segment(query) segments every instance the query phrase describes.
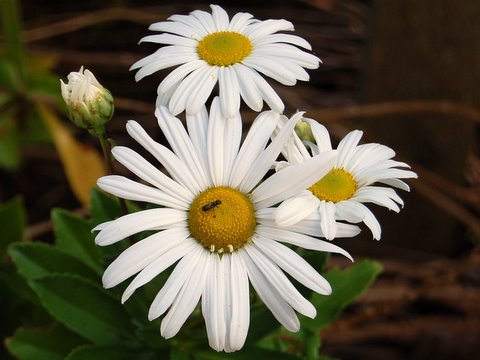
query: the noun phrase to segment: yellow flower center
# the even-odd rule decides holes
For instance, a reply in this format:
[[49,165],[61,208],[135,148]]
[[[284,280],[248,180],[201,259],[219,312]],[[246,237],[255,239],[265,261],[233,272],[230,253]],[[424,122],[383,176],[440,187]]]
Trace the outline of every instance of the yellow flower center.
[[215,66],[229,66],[240,62],[252,52],[253,47],[251,41],[244,35],[236,32],[228,31],[219,31],[205,36],[199,43],[197,49],[199,57],[204,60],[210,65]]
[[199,243],[212,252],[232,252],[240,248],[246,244],[253,235],[256,224],[256,220],[253,205],[246,195],[230,187],[212,187],[199,194],[194,200],[189,211],[188,218],[188,223],[191,234]]
[[317,182],[308,189],[310,191],[320,200],[330,201],[334,203],[349,199],[355,194],[358,186],[356,181],[352,175],[349,172],[342,168],[334,168]]

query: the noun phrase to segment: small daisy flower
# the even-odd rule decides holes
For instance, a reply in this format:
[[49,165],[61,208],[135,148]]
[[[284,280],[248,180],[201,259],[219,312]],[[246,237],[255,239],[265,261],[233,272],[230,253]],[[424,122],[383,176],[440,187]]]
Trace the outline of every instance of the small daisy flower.
[[[335,220],[342,220],[353,223],[364,222],[371,231],[374,239],[381,239],[381,227],[373,213],[363,203],[373,203],[397,212],[401,211],[399,205],[403,206],[403,201],[391,187],[409,191],[409,186],[400,179],[411,178],[417,178],[416,173],[401,168],[409,168],[408,164],[392,160],[395,155],[394,151],[390,148],[381,144],[373,143],[358,145],[363,133],[362,131],[356,130],[346,135],[337,146],[338,158],[335,164],[326,175],[319,175],[314,183],[301,193],[284,201],[278,208],[275,214],[276,223],[280,226],[290,226],[299,221],[313,217],[320,218],[322,233],[329,241],[338,235],[338,224]],[[282,152],[289,163],[282,162],[277,164],[277,171],[292,164],[299,164],[303,163],[332,150],[329,133],[325,127],[314,120],[306,118],[305,122],[309,124],[316,144],[306,141],[311,150],[312,156],[295,132]]]
[[[96,244],[103,246],[112,244],[134,234],[151,229],[155,233],[134,244],[118,256],[108,267],[103,276],[103,287],[110,288],[137,274],[123,293],[122,302],[126,301],[135,291],[172,265],[177,263],[168,279],[151,304],[148,317],[151,321],[165,314],[160,327],[161,335],[169,339],[175,335],[200,301],[210,346],[217,351],[234,351],[243,347],[249,326],[249,282],[280,323],[290,331],[298,331],[300,324],[295,311],[312,318],[316,316],[316,309],[292,284],[285,273],[319,294],[330,294],[331,288],[327,281],[294,251],[281,243],[291,244],[307,249],[337,253],[350,257],[346,251],[335,245],[312,236],[322,235],[317,221],[304,221],[282,229],[275,224],[272,206],[297,193],[314,181],[319,174],[326,174],[335,161],[336,151],[328,152],[264,179],[293,130],[299,116],[288,121],[275,139],[266,146],[281,116],[271,111],[262,113],[256,118],[241,147],[242,125],[239,113],[230,121],[226,121],[221,111],[219,99],[215,97],[209,115],[205,107],[195,116],[187,115],[187,132],[179,119],[172,116],[166,107],[159,107],[156,112],[159,124],[172,150],[156,142],[134,120],[127,123],[127,132],[163,165],[170,177],[129,148],[117,146],[112,151],[116,159],[150,186],[115,175],[100,178],[97,183],[104,191],[129,200],[153,203],[161,207],[136,212],[97,226]],[[358,235],[359,227],[347,224],[339,224],[339,234],[348,237]]]
[[282,113],[284,108],[283,102],[272,88],[260,74],[261,73],[285,85],[294,85],[297,80],[308,81],[309,76],[305,69],[316,69],[319,65],[319,58],[300,49],[312,50],[310,44],[296,35],[277,33],[279,31],[294,31],[294,26],[287,20],[271,20],[261,21],[254,19],[249,13],[237,13],[230,19],[224,9],[216,5],[211,5],[212,14],[197,9],[188,15],[173,15],[165,21],[152,24],[149,29],[163,32],[162,34],[146,36],[141,41],[151,42],[168,45],[135,63],[130,69],[139,69],[135,77],[137,81],[159,70],[179,65],[159,84],[158,91],[157,105],[167,105],[174,116],[185,110],[190,114],[196,114],[205,103],[218,81],[222,111],[227,118],[233,117],[240,109],[240,97],[252,109],[258,112],[262,109],[264,100],[272,110]]
[[114,111],[114,101],[110,92],[99,83],[92,72],[82,66],[78,72],[71,72],[67,77],[69,83],[65,83],[60,79],[62,96],[67,106],[67,113],[71,121],[80,127],[99,133],[103,132],[104,125],[111,119]]

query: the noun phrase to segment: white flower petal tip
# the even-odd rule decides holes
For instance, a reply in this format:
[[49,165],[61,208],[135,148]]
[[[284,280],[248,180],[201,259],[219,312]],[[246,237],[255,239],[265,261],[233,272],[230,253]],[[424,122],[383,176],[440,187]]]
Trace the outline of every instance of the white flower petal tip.
[[[190,114],[195,114],[208,98],[218,81],[222,100],[222,111],[229,120],[239,110],[241,98],[253,110],[260,111],[264,100],[271,109],[282,112],[284,108],[283,102],[262,75],[269,77],[285,85],[294,85],[297,80],[308,81],[309,76],[305,69],[317,69],[321,60],[302,49],[312,50],[307,41],[297,36],[281,33],[295,30],[293,24],[283,19],[260,21],[245,13],[238,13],[230,18],[223,8],[217,5],[212,5],[210,13],[196,10],[187,15],[173,15],[165,21],[152,24],[148,29],[162,33],[144,37],[139,41],[157,43],[165,45],[152,54],[134,63],[129,70],[136,70],[135,79],[137,81],[158,71],[172,67],[176,68],[160,83],[158,103],[167,105],[174,116],[184,111]],[[217,39],[233,39],[229,48],[219,47]]]

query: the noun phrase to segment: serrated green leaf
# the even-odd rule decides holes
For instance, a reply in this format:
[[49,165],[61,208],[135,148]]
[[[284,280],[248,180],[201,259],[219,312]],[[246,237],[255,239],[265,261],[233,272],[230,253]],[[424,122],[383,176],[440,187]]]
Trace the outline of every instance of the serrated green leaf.
[[28,280],[54,273],[67,273],[87,278],[96,282],[100,281],[100,277],[90,268],[76,258],[64,251],[44,243],[30,243],[15,243],[10,246],[8,252],[16,266],[18,271],[24,278]]
[[[249,347],[247,346],[239,351],[232,353],[228,353],[228,359],[235,360],[250,360],[254,359],[271,360],[297,360],[302,359],[295,355],[283,352],[268,350],[257,347]],[[209,349],[211,350],[202,350],[196,351],[192,354],[194,359],[209,360],[221,360],[225,359],[225,355],[226,354]]]
[[332,286],[332,295],[325,296],[314,293],[311,299],[312,304],[317,308],[317,315],[315,319],[302,318],[302,325],[313,331],[318,331],[324,328],[334,321],[344,307],[352,303],[363,293],[367,290],[382,270],[382,265],[378,262],[370,260],[364,260],[343,271],[338,269],[334,269],[328,272],[325,277]]
[[157,356],[151,352],[140,349],[134,349],[119,345],[85,345],[73,350],[64,360],[151,360],[165,358]]
[[63,360],[70,352],[73,349],[84,343],[83,339],[63,328],[58,328],[49,331],[45,330],[19,328],[11,338],[6,339],[6,345],[11,354],[20,360]]
[[7,246],[11,243],[22,240],[26,222],[26,217],[22,199],[20,197],[16,197],[9,201],[0,205],[0,227],[1,231],[0,238],[0,258],[4,257]]
[[94,343],[100,345],[120,343],[133,336],[133,328],[128,315],[120,302],[99,286],[87,280],[75,276],[63,274],[53,274],[41,278],[30,280],[29,284],[39,297],[43,305],[52,316],[68,328]]
[[60,209],[54,209],[51,215],[54,227],[57,247],[62,249],[91,267],[99,274],[103,271],[100,251],[94,242],[95,235],[91,233],[91,226],[89,221],[81,218],[70,212]]

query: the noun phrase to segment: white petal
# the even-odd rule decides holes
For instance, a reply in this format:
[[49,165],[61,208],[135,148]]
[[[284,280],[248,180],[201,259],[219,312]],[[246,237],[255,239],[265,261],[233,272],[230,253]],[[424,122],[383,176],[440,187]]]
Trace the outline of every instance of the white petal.
[[216,32],[215,25],[213,18],[211,14],[205,11],[199,10],[195,10],[191,12],[190,11],[190,15],[197,19],[199,24],[201,24],[204,28],[206,32],[205,35],[212,34],[210,33]]
[[218,75],[219,87],[219,98],[221,103],[223,115],[228,119],[234,117],[239,112],[240,106],[240,91],[236,73],[235,74],[235,70],[230,67],[220,67]]
[[296,47],[291,45],[285,44],[271,44],[260,45],[254,44],[254,50],[252,54],[257,55],[260,57],[268,57],[266,58],[281,60],[285,66],[285,64],[294,64],[310,69],[315,69],[319,67],[319,58],[314,55],[307,52],[303,51]]
[[219,67],[205,67],[205,73],[198,84],[191,89],[190,97],[186,100],[186,104],[185,109],[187,114],[194,114],[198,112],[205,104],[210,95],[218,80],[218,75]]
[[[240,190],[245,193],[247,193],[259,183],[259,182],[268,171],[278,156],[284,145],[287,140],[291,135],[296,124],[300,119],[303,113],[298,113],[292,117],[268,146],[254,161],[250,169],[245,176],[240,185]],[[277,114],[277,119],[280,117]]]
[[372,186],[366,186],[368,187],[363,187],[357,190],[355,194],[352,198],[352,200],[365,203],[365,202],[369,202],[374,203],[378,205],[383,206],[398,213],[401,210],[397,204],[403,205],[403,201],[396,193],[393,189],[389,188],[380,187]]
[[294,30],[293,24],[287,20],[281,19],[277,20],[269,19],[270,20],[261,21],[250,25],[245,29],[245,33],[248,37],[254,41],[259,38],[272,34],[278,31],[290,31]]
[[212,14],[213,20],[215,24],[216,31],[224,31],[228,29],[229,23],[229,17],[225,10],[221,7],[217,5],[210,5],[210,6],[212,10]]
[[272,35],[267,35],[260,38],[255,39],[254,45],[260,46],[268,44],[279,43],[285,43],[292,44],[297,46],[302,47],[308,50],[312,50],[311,45],[304,39],[296,35],[288,34],[270,34]]
[[302,314],[310,318],[314,318],[316,315],[316,308],[306,299],[299,292],[276,264],[275,264],[260,251],[257,246],[246,246],[245,250],[256,265],[271,285],[271,286],[275,288],[285,301],[296,310]]
[[268,83],[255,69],[246,67],[251,74],[251,79],[255,82],[256,86],[262,97],[270,108],[278,113],[282,113],[284,109],[284,105],[281,99],[274,90]]
[[202,168],[208,173],[209,171],[207,149],[207,135],[208,129],[209,115],[206,107],[202,107],[200,111],[194,115],[186,114],[186,122],[189,136],[196,151],[201,162]]
[[166,19],[179,23],[183,24],[189,27],[193,30],[194,34],[195,35],[186,37],[199,41],[201,37],[206,35],[212,31],[208,30],[204,23],[194,16],[191,16],[191,12],[190,15],[184,15],[174,14]]
[[206,328],[210,347],[217,351],[221,351],[224,349],[226,336],[225,309],[225,284],[232,280],[225,277],[224,261],[220,256],[215,253],[210,255],[210,264],[202,299],[202,314],[205,320]]
[[270,111],[260,113],[252,124],[240,149],[234,163],[229,181],[229,185],[234,188],[238,188],[245,176],[249,171],[253,163],[259,156],[264,149],[271,135],[277,124],[279,115]]
[[175,181],[181,184],[186,188],[190,189],[192,193],[197,194],[202,190],[201,185],[198,181],[192,174],[189,169],[173,152],[162,145],[154,141],[137,122],[130,120],[127,124],[126,128],[129,135],[142,145],[147,150],[162,164]]
[[332,168],[337,158],[337,152],[332,150],[321,154],[305,161],[303,163],[291,166],[281,170],[267,179],[258,186],[252,193],[251,199],[257,209],[271,206],[280,202],[287,198],[292,197],[309,187],[328,173]]
[[253,238],[254,243],[261,249],[263,253],[267,256],[283,270],[303,285],[320,294],[329,295],[332,290],[330,284],[307,262],[299,255],[296,252],[281,244],[268,238],[258,236]]
[[208,187],[208,182],[205,170],[201,167],[201,163],[199,157],[185,128],[179,119],[171,115],[166,107],[160,107],[156,109],[155,113],[160,127],[167,140],[175,153],[188,167],[195,178],[202,188]]
[[[204,85],[209,85],[212,89],[217,80],[216,72],[219,70],[215,67],[207,66],[203,66],[196,69],[183,79],[183,80],[172,95],[169,105],[169,109],[174,116],[177,115],[187,108],[187,100],[191,108],[193,104],[189,99],[192,97],[199,100],[208,97],[211,92],[199,94],[198,92]],[[205,103],[199,105],[199,108],[205,104]],[[196,112],[190,111],[188,112],[193,114]],[[194,104],[198,106],[199,101]]]
[[[185,221],[187,218],[187,214],[185,211],[163,208],[158,209],[152,209],[140,211],[123,216],[113,221],[109,221],[97,235],[95,239],[95,244],[102,246],[109,245],[119,241],[137,233],[148,230],[159,230],[168,228],[172,225]],[[99,230],[98,226],[94,229]]]
[[128,300],[135,290],[149,282],[155,277],[172,265],[178,260],[184,256],[193,249],[194,246],[198,246],[198,243],[192,239],[185,239],[171,248],[143,269],[131,282],[122,295],[121,302],[123,303]]
[[320,202],[317,197],[313,196],[311,192],[307,190],[305,190],[298,195],[282,202],[277,209],[275,216],[275,221],[279,227],[283,227],[290,226],[304,219],[313,212],[317,210]]
[[331,142],[328,130],[322,125],[313,119],[305,118],[304,120],[310,125],[316,144],[320,153],[327,151],[332,149]]
[[259,297],[269,309],[277,320],[288,330],[292,332],[297,332],[300,328],[300,324],[299,320],[291,306],[287,303],[279,293],[269,282],[263,273],[258,268],[245,251],[238,251],[239,256],[241,256],[246,266],[248,276]]
[[360,203],[353,201],[343,201],[336,204],[337,208],[337,212],[339,219],[344,219],[350,222],[355,220],[356,218],[364,222],[371,231],[374,239],[379,240],[381,236],[381,229],[380,225],[378,221],[371,211],[364,205]]
[[231,291],[231,318],[229,335],[230,351],[240,350],[244,345],[247,335],[249,326],[250,314],[250,308],[249,285],[246,267],[241,257],[234,254],[231,257],[231,277],[229,282]]
[[381,179],[383,180],[378,180],[377,182],[388,185],[394,187],[398,188],[405,191],[410,191],[410,189],[409,185],[405,183],[405,182],[398,179]]
[[239,12],[234,15],[231,20],[228,29],[230,31],[241,33],[243,33],[244,30],[247,25],[252,22],[252,17],[254,16],[248,13]]
[[263,106],[263,100],[262,95],[259,90],[252,76],[252,71],[244,65],[240,63],[236,63],[230,67],[235,73],[237,78],[239,90],[241,96],[249,107],[255,111],[260,112]]
[[180,83],[187,75],[196,70],[202,67],[208,66],[204,60],[194,60],[196,61],[191,61],[184,64],[171,71],[162,81],[159,85],[157,91],[158,95],[164,95],[173,87]]
[[182,46],[195,47],[198,45],[198,41],[184,37],[166,33],[158,34],[146,36],[140,39],[139,43],[146,42],[150,42],[163,44],[170,45],[178,45]]
[[162,320],[160,330],[161,334],[164,338],[168,339],[176,335],[188,317],[195,308],[198,303],[205,286],[206,274],[208,273],[210,262],[210,255],[207,251],[203,251],[200,256],[200,259],[195,270],[191,272],[189,278],[186,280],[168,312]]
[[[157,71],[188,62],[198,60],[198,55],[195,50],[189,47],[177,46],[166,46],[157,51],[152,58],[144,58],[149,61],[139,69],[135,75],[135,80],[138,81],[147,76],[152,74]],[[139,61],[130,68],[138,67]]]
[[247,66],[251,67],[256,70],[264,74],[285,85],[290,86],[295,85],[297,80],[290,69],[287,68],[282,65],[278,61],[274,61],[264,56],[255,56],[252,54],[243,60],[242,63]]
[[225,119],[220,108],[220,102],[218,97],[214,97],[210,111],[210,117],[208,125],[207,142],[207,155],[210,174],[212,181],[215,186],[219,186],[225,184],[226,178],[228,176],[230,169],[225,169],[224,163],[225,147],[229,145],[227,139],[225,139],[225,131],[228,125],[229,121]]
[[122,282],[131,276],[137,273],[155,260],[166,251],[188,237],[189,233],[187,229],[183,228],[175,228],[162,231],[148,237],[134,244],[121,253],[107,268],[103,275],[102,280],[104,288],[110,288],[115,286]]
[[319,212],[321,218],[320,222],[323,235],[326,239],[331,240],[336,237],[337,229],[337,225],[335,217],[336,212],[336,208],[335,204],[329,201],[320,201]]
[[[293,225],[283,228],[283,229],[316,237],[323,237],[323,235],[320,224],[320,216],[318,212],[314,212],[304,220],[301,221]],[[277,224],[274,220],[274,214],[278,208],[267,208],[256,211],[257,223],[270,227],[276,228]],[[337,231],[336,238],[349,237],[353,237],[359,234],[361,231],[359,227],[354,225],[337,222]]]
[[[151,321],[162,315],[171,305],[177,296],[180,290],[192,272],[199,272],[199,267],[198,267],[200,256],[205,251],[202,246],[197,246],[189,253],[184,256],[175,267],[171,274],[161,289],[157,294],[150,307],[148,315],[148,319]],[[197,240],[189,239],[195,241]]]
[[143,180],[148,182],[169,195],[176,198],[188,208],[195,195],[188,189],[169,178],[137,153],[129,148],[120,146],[117,146],[112,149],[112,153],[116,160],[118,161]]
[[189,25],[175,21],[164,21],[160,22],[154,23],[149,26],[149,30],[155,31],[166,32],[183,36],[189,38],[197,40],[201,38],[203,34],[199,33],[197,28],[189,24]]
[[147,186],[131,180],[122,176],[115,175],[103,176],[97,180],[97,185],[103,190],[113,195],[129,200],[146,202],[155,204],[180,210],[188,210],[189,207],[182,202],[158,189]]
[[262,225],[258,225],[256,228],[256,232],[261,236],[301,247],[305,249],[335,253],[341,254],[353,261],[353,260],[349,253],[343,249],[329,242],[317,239],[310,236],[283,229],[270,227]]
[[339,152],[339,157],[337,165],[339,167],[346,167],[350,159],[354,155],[354,151],[360,140],[364,132],[358,130],[354,130],[345,136],[340,142],[337,148]]

